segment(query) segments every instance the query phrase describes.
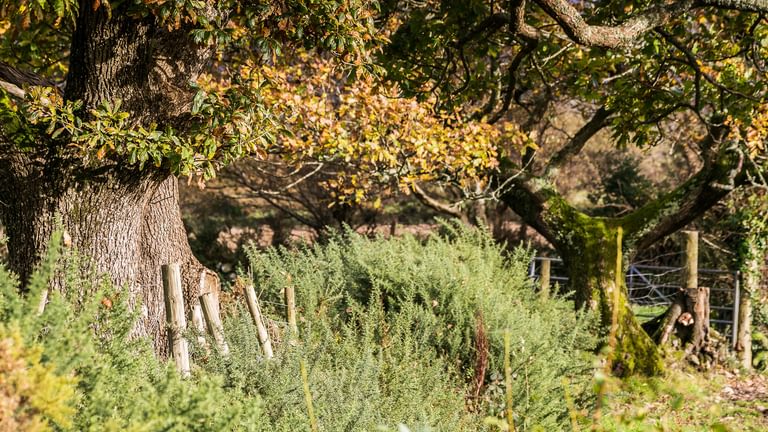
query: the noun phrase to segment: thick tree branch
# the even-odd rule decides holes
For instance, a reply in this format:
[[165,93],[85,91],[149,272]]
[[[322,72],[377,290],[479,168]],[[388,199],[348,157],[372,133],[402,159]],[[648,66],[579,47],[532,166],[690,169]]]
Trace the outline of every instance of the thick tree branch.
[[430,208],[439,212],[465,221],[467,219],[465,214],[456,206],[447,204],[439,201],[428,194],[416,183],[413,183],[412,187],[412,191],[414,195],[421,203]]
[[5,90],[14,97],[19,99],[23,99],[25,95],[24,87],[29,86],[48,86],[55,87],[54,83],[35,74],[21,70],[7,63],[0,61],[0,88]]
[[552,156],[544,172],[544,177],[548,178],[552,178],[556,177],[563,165],[572,157],[579,154],[588,141],[608,124],[608,120],[613,112],[604,106],[598,109],[590,120],[586,123],[580,129],[569,142],[564,145],[561,149]]
[[768,12],[768,0],[696,0],[696,6],[712,6],[721,9],[736,10],[748,12]]
[[630,45],[638,40],[641,36],[657,27],[668,23],[675,18],[692,9],[700,7],[712,7],[720,9],[735,10],[747,12],[768,12],[768,0],[681,0],[652,5],[623,22],[615,26],[605,25],[589,25],[569,0],[534,0],[546,13],[556,21],[570,39],[582,45],[609,48],[618,48]]
[[24,99],[25,95],[25,91],[21,88],[9,82],[0,80],[0,88],[6,91],[12,96],[18,99]]
[[634,42],[641,36],[654,28],[664,24],[688,10],[694,5],[694,0],[685,0],[653,5],[622,23],[615,26],[593,25],[588,24],[571,2],[564,0],[534,0],[540,7],[557,22],[570,39],[582,45],[610,48],[617,48],[627,46]]
[[[621,23],[616,25],[590,25],[581,15],[580,11],[569,0],[534,0],[560,27],[568,38],[581,45],[609,48],[619,48],[628,46],[637,41],[645,34],[669,22],[687,11],[701,7],[711,7],[749,12],[768,12],[768,0],[679,0],[652,5]],[[496,32],[508,24],[510,35],[523,39],[530,45],[548,33],[530,25],[525,22],[525,0],[511,0],[508,4],[509,13],[494,13],[486,18],[460,38],[455,43],[459,49],[481,35]],[[525,54],[520,55],[521,59],[529,53],[531,48],[527,45]]]
[[502,174],[501,183],[506,185],[499,196],[500,200],[550,242],[557,247],[562,246],[564,240],[561,235],[565,233],[563,229],[566,220],[576,220],[587,216],[573,208],[560,194],[552,183],[543,178],[531,175],[525,171],[521,172],[513,168],[508,162],[500,168]]
[[[646,248],[662,238],[675,232],[694,220],[716,204],[742,182],[745,176],[743,156],[738,149],[721,146],[715,161],[706,164],[694,175],[675,189],[621,219],[621,224],[625,230],[625,242],[630,249],[639,250]],[[708,136],[705,141],[719,141],[719,137]],[[720,134],[724,133],[721,129]]]

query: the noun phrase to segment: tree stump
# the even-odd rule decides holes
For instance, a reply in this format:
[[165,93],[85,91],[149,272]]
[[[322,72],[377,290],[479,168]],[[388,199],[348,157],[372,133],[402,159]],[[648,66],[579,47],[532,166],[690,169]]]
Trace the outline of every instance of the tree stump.
[[698,231],[685,231],[686,241],[685,264],[683,270],[682,285],[673,303],[668,309],[656,330],[655,338],[660,345],[671,345],[685,350],[686,358],[697,366],[708,367],[717,357],[709,325],[710,317],[710,288],[698,285]]

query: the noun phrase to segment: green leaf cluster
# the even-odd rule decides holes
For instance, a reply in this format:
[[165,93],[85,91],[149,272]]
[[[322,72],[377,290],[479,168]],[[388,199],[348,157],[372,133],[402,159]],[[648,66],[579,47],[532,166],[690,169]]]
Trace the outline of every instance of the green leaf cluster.
[[249,84],[233,87],[221,93],[199,91],[195,99],[188,130],[182,131],[168,127],[162,130],[154,123],[146,126],[134,125],[128,112],[122,111],[120,101],[106,102],[84,114],[80,101],[63,101],[52,87],[33,87],[28,90],[24,104],[16,104],[3,91],[0,100],[0,117],[5,120],[2,130],[3,135],[18,143],[20,147],[29,149],[40,148],[41,142],[59,142],[68,151],[82,158],[84,166],[98,166],[106,158],[120,164],[136,165],[141,169],[148,164],[169,169],[173,174],[199,177],[206,179],[214,177],[218,168],[248,154],[266,151],[275,141],[274,135],[279,126],[271,116],[269,109],[259,102],[258,92],[262,82],[255,88]]

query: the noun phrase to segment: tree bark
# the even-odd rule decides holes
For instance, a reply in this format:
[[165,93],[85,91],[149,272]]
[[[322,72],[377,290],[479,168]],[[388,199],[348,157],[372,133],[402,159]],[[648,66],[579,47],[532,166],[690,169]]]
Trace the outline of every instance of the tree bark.
[[[140,308],[140,315],[133,331],[133,336],[147,336],[152,339],[159,354],[168,355],[160,265],[177,262],[181,265],[186,305],[192,305],[200,292],[200,278],[205,269],[193,255],[189,246],[178,203],[178,185],[175,177],[149,171],[140,173],[115,169],[101,175],[57,168],[48,164],[36,168],[33,163],[12,167],[0,157],[0,171],[7,175],[0,189],[0,200],[5,204],[0,215],[8,235],[9,267],[19,275],[23,287],[44,254],[53,231],[60,229],[66,232],[73,251],[82,255],[84,275],[98,278],[107,277],[116,287],[126,289],[130,306]],[[52,288],[59,291],[71,289],[61,275],[53,275]],[[88,180],[78,179],[85,174]]]
[[[141,311],[132,335],[152,337],[157,353],[168,355],[164,315],[161,265],[175,262],[180,263],[186,306],[192,305],[200,294],[201,276],[212,277],[194,257],[188,243],[179,208],[177,179],[164,167],[139,168],[108,156],[96,166],[84,166],[82,159],[61,136],[57,141],[43,136],[35,149],[23,151],[14,148],[12,143],[0,142],[0,171],[4,180],[0,186],[0,216],[7,229],[10,268],[19,274],[22,284],[26,284],[56,228],[65,230],[73,248],[84,257],[86,276],[108,277],[115,286],[127,293],[129,304]],[[113,7],[110,13],[105,6],[81,0],[71,44],[65,99],[83,101],[82,115],[87,122],[88,111],[103,103],[120,101],[136,125],[153,122],[182,131],[193,95],[189,82],[195,80],[213,53],[213,46],[194,42],[185,26],[171,30],[151,15],[138,18],[124,10],[128,3]],[[54,276],[53,289],[67,290],[66,280]],[[22,88],[28,83],[27,79],[10,83]],[[22,74],[7,74],[3,77],[26,77]]]
[[641,374],[658,375],[663,369],[660,354],[656,346],[640,325],[630,307],[624,278],[633,250],[627,246],[620,219],[590,217],[569,205],[546,179],[529,177],[523,173],[514,178],[514,186],[504,193],[501,199],[526,222],[532,226],[554,246],[563,260],[569,279],[569,287],[573,291],[576,309],[589,309],[597,313],[605,336],[611,335],[610,360],[614,372],[619,375]]
[[[115,286],[126,291],[130,306],[140,308],[140,315],[132,335],[152,337],[157,353],[168,355],[160,265],[177,262],[181,265],[186,304],[192,306],[200,293],[200,279],[204,268],[191,253],[178,205],[177,179],[164,167],[139,168],[108,156],[96,166],[85,166],[81,158],[61,136],[57,141],[42,136],[35,149],[21,151],[8,142],[0,142],[0,171],[4,180],[0,186],[0,216],[7,229],[10,268],[19,275],[23,285],[27,283],[55,230],[65,229],[73,249],[84,257],[86,276],[108,277]],[[202,70],[213,51],[212,46],[197,44],[189,37],[189,28],[168,29],[151,16],[136,19],[119,5],[109,13],[105,7],[81,0],[71,47],[65,99],[83,101],[83,116],[103,102],[122,102],[122,110],[128,111],[134,124],[157,123],[182,130],[193,95],[189,85]],[[20,88],[37,78],[23,73],[4,73],[4,77]],[[67,290],[66,280],[54,276],[53,289]]]
[[[155,180],[126,172],[114,173],[92,178],[86,182],[76,179],[77,174],[71,170],[58,169],[53,162],[36,167],[32,162],[14,166],[6,161],[0,165],[5,180],[0,187],[0,199],[5,203],[2,214],[3,222],[7,230],[10,268],[19,275],[22,285],[26,284],[45,250],[52,234],[58,228],[64,230],[71,239],[73,248],[79,252],[88,254],[92,259],[85,270],[100,273],[109,273],[116,285],[122,285],[136,279],[138,272],[135,259],[139,254],[139,244],[137,240],[140,234],[144,207],[156,188]],[[55,281],[56,288],[63,289],[63,281]]]
[[[495,185],[499,190],[501,201],[550,242],[562,257],[566,265],[577,308],[585,307],[598,312],[605,332],[609,328],[616,333],[614,355],[615,365],[621,365],[622,373],[639,372],[656,375],[661,369],[660,354],[631,312],[623,279],[628,263],[634,253],[679,230],[709,209],[746,179],[741,156],[727,145],[727,128],[716,128],[699,143],[704,161],[703,167],[686,181],[667,193],[630,214],[620,218],[591,217],[571,206],[557,190],[553,178],[569,154],[576,154],[586,143],[589,138],[604,125],[609,113],[600,111],[550,163],[540,176],[523,164],[522,168],[509,159],[501,159],[499,169],[502,174]],[[620,264],[614,263],[610,257],[616,258],[621,253]],[[622,240],[617,244],[620,231]]]

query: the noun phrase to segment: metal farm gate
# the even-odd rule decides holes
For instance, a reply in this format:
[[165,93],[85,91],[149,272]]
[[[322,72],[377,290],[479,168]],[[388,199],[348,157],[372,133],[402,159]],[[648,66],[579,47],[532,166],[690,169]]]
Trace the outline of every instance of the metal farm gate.
[[[641,318],[654,318],[664,311],[673,301],[676,294],[681,289],[682,267],[645,265],[639,263],[630,265],[626,277],[626,281],[630,302],[635,305],[636,315]],[[728,338],[732,345],[736,338],[739,308],[740,285],[740,272],[734,271],[698,268],[699,286],[710,288],[710,325]],[[545,260],[550,261],[550,282],[553,287],[556,283],[567,290],[568,281],[561,258],[534,257],[529,268],[529,277],[538,281],[540,276],[541,262]]]

